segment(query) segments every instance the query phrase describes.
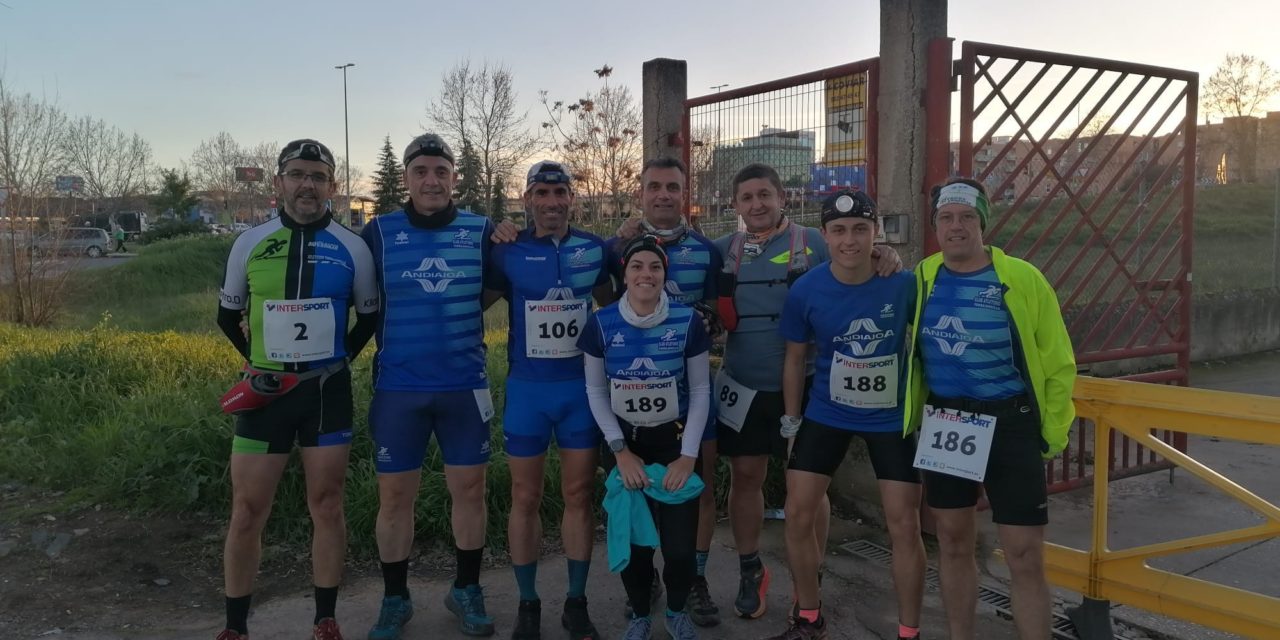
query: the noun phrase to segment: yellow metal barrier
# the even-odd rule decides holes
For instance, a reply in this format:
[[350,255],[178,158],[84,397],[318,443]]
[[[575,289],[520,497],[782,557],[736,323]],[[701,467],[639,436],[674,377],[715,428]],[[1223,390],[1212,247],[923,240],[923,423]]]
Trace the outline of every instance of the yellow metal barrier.
[[[1280,508],[1239,485],[1153,435],[1155,427],[1249,442],[1280,445],[1280,398],[1276,398],[1080,376],[1076,383],[1074,397],[1079,417],[1094,421],[1094,460],[1092,549],[1087,551],[1047,543],[1044,557],[1050,583],[1082,593],[1089,600],[1118,602],[1216,629],[1255,638],[1280,638],[1280,599],[1148,567],[1147,559],[1280,536]],[[1265,517],[1267,522],[1256,526],[1117,550],[1110,549],[1107,536],[1110,445],[1112,431],[1119,431]]]

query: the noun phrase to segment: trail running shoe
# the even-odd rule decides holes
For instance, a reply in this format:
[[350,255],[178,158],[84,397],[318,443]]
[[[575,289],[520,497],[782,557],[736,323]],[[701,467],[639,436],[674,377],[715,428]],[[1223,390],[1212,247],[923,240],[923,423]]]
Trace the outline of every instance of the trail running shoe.
[[710,627],[718,625],[720,621],[719,610],[710,596],[708,582],[704,576],[695,576],[687,601],[685,610],[695,625],[702,627]]
[[649,616],[635,617],[630,619],[621,640],[650,640],[652,631],[652,622]]
[[737,613],[740,617],[751,619],[758,618],[764,614],[767,606],[766,595],[771,578],[771,572],[762,562],[753,572],[741,574],[739,590],[734,606]]
[[512,640],[541,640],[541,600],[521,600],[519,604],[517,620],[511,636]]
[[413,605],[409,598],[401,596],[390,596],[383,598],[378,620],[370,630],[367,636],[367,640],[400,640],[403,627],[413,616]]
[[664,626],[672,640],[697,640],[698,636],[696,628],[688,614],[682,611],[673,615],[665,615]]
[[479,585],[473,584],[461,589],[453,588],[446,594],[444,602],[447,609],[458,616],[460,623],[459,628],[463,634],[473,636],[489,636],[494,634],[494,624],[492,618],[486,614],[483,591]]
[[567,598],[565,602],[561,621],[563,626],[569,633],[571,640],[600,640],[600,636],[589,616],[586,596],[572,598]]
[[805,619],[799,618],[792,622],[787,630],[781,634],[772,637],[767,640],[827,640],[828,637],[825,619],[820,616],[816,623],[811,623]]
[[234,630],[228,628],[223,630],[216,638],[215,640],[249,640],[249,635],[243,635]]
[[321,619],[319,623],[314,626],[313,633],[313,640],[344,640],[335,618],[330,617]]

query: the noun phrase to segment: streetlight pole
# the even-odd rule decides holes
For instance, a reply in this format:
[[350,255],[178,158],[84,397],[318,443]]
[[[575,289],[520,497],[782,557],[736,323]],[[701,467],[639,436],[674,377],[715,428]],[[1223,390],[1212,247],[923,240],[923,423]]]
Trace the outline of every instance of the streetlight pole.
[[349,138],[348,112],[347,91],[347,69],[356,65],[353,63],[347,63],[334,68],[341,70],[343,75],[344,119],[344,127],[346,170],[346,218],[348,226],[352,224],[351,215],[351,192]]
[[[722,144],[721,119],[722,103],[717,103],[715,108],[716,110],[716,124],[715,135],[716,139],[711,151],[714,167],[714,155],[716,151]],[[714,186],[713,197],[713,204],[714,212],[717,216],[721,213],[719,201],[720,199],[720,182],[718,173],[713,171],[716,178]],[[710,88],[718,93],[724,88],[730,85],[728,83],[710,86]]]

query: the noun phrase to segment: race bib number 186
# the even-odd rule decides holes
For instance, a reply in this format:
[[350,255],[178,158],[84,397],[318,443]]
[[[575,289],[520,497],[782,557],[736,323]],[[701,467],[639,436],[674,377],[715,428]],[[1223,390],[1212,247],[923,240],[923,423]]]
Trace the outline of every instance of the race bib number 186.
[[914,466],[922,470],[938,472],[980,482],[984,479],[997,418],[989,415],[940,408],[926,404],[917,447]]

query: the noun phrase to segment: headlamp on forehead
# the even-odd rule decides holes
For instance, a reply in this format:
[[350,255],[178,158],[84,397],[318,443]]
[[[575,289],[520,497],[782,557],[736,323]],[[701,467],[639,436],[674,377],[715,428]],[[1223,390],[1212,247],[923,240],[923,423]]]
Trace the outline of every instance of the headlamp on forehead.
[[567,165],[556,161],[544,160],[536,163],[531,166],[526,176],[526,190],[531,189],[535,184],[570,185],[572,181],[572,175]]
[[667,266],[667,256],[659,238],[650,234],[644,234],[629,242],[623,249],[622,258],[622,266],[625,267],[632,257],[637,253],[645,251],[652,252],[658,256],[665,270]]
[[440,157],[446,160],[451,164],[455,163],[454,156],[450,147],[439,135],[428,133],[417,137],[409,143],[404,151],[402,158],[403,165],[407,167],[415,159],[420,156],[431,156]]
[[845,190],[832,195],[825,200],[821,208],[821,221],[824,225],[831,220],[848,217],[869,219],[874,223],[878,217],[877,207],[873,199],[862,191],[850,190]]
[[282,171],[285,165],[290,161],[299,159],[301,160],[322,162],[331,168],[335,168],[335,162],[331,152],[322,144],[313,140],[297,140],[286,145],[278,158],[278,171]]

